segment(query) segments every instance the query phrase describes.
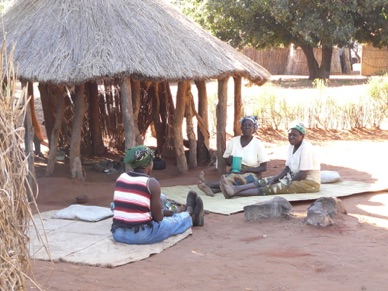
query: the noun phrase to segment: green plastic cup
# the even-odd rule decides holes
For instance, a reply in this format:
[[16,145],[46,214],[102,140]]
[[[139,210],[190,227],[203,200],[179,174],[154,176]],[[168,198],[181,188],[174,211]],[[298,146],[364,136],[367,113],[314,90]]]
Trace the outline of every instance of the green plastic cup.
[[240,172],[241,170],[242,161],[242,157],[233,156],[232,161],[232,172]]

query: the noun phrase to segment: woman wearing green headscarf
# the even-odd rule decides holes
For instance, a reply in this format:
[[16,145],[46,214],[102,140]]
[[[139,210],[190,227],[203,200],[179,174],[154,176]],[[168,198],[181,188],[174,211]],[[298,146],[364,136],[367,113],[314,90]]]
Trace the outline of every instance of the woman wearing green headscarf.
[[191,191],[187,194],[185,211],[180,213],[175,213],[163,207],[161,189],[159,182],[154,178],[150,176],[152,170],[154,153],[150,148],[140,145],[127,150],[124,158],[124,162],[130,165],[133,170],[122,174],[116,181],[114,193],[114,202],[112,232],[113,237],[115,241],[131,244],[150,244],[159,242],[164,240],[171,236],[182,233],[192,226],[200,226],[204,225],[204,216],[203,201],[195,191]]
[[288,135],[289,145],[287,158],[284,169],[278,175],[259,180],[260,181],[239,186],[230,185],[225,179],[222,179],[220,185],[225,198],[231,198],[234,196],[245,196],[268,195],[300,193],[308,193],[319,192],[320,188],[320,164],[314,148],[312,144],[304,139],[306,133],[306,129],[303,123],[299,121],[294,121],[289,125]]

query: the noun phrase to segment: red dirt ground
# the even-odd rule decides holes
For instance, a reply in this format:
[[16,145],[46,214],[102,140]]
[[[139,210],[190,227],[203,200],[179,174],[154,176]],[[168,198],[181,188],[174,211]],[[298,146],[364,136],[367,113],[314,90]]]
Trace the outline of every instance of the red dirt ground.
[[[233,290],[386,290],[386,274],[388,262],[385,256],[388,251],[388,192],[362,194],[341,198],[349,214],[337,217],[333,226],[325,228],[314,227],[304,224],[307,208],[313,201],[293,203],[293,214],[290,219],[273,219],[256,222],[244,222],[243,212],[228,216],[213,214],[206,214],[204,227],[193,228],[193,234],[176,245],[158,254],[141,261],[110,269],[80,265],[39,261],[32,261],[35,279],[43,290]],[[388,157],[388,131],[375,131],[333,132],[309,131],[306,137],[316,145],[321,156],[322,170],[337,170],[343,179],[368,182],[386,181]],[[75,202],[75,196],[87,194],[89,198],[88,205],[109,206],[116,174],[104,174],[88,169],[86,181],[70,180],[68,165],[56,164],[54,177],[44,178],[45,159],[38,159],[36,165],[40,192],[37,201],[41,212],[66,207]],[[202,169],[208,178],[218,178],[215,167],[198,168],[185,175],[179,175],[172,161],[168,161],[167,170],[153,172],[163,186],[195,184]],[[286,140],[283,132],[266,132],[259,135],[265,144],[271,159],[267,174],[271,175],[281,170],[284,163]],[[38,290],[32,286],[29,290]]]

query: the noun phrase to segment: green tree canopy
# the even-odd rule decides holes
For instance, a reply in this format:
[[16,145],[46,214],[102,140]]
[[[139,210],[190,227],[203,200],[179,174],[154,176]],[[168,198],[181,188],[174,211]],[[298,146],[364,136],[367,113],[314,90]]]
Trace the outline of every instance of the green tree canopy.
[[[221,0],[175,0],[174,2],[188,15],[219,38],[229,43],[236,48],[251,47],[258,48],[281,47],[288,47],[291,43],[301,48],[306,56],[309,69],[309,79],[329,77],[333,46],[343,47],[348,46],[352,39],[363,42],[367,42],[379,47],[388,43],[387,31],[388,23],[387,13],[388,9],[388,0]],[[320,66],[314,56],[313,51],[315,47],[322,47],[322,60]]]

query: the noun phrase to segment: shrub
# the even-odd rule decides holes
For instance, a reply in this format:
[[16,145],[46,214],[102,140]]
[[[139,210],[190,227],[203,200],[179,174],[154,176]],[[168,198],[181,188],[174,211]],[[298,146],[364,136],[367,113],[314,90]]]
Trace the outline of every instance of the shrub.
[[304,122],[307,127],[312,128],[319,128],[327,130],[334,129],[340,130],[349,129],[357,129],[373,127],[379,129],[384,119],[388,114],[388,75],[381,77],[372,77],[367,84],[368,88],[366,96],[344,96],[344,99],[335,98],[329,94],[325,81],[319,80],[315,80],[312,88],[299,89],[296,95],[290,96],[284,96],[285,90],[279,90],[279,87],[273,84],[267,84],[261,87],[255,95],[244,96],[244,108],[249,108],[252,113],[258,116],[261,127],[275,130],[286,129],[290,121],[298,119]]
[[385,117],[388,117],[388,73],[383,76],[378,76],[370,78],[368,82],[368,95],[371,97],[372,125],[377,128],[380,128],[382,122]]

